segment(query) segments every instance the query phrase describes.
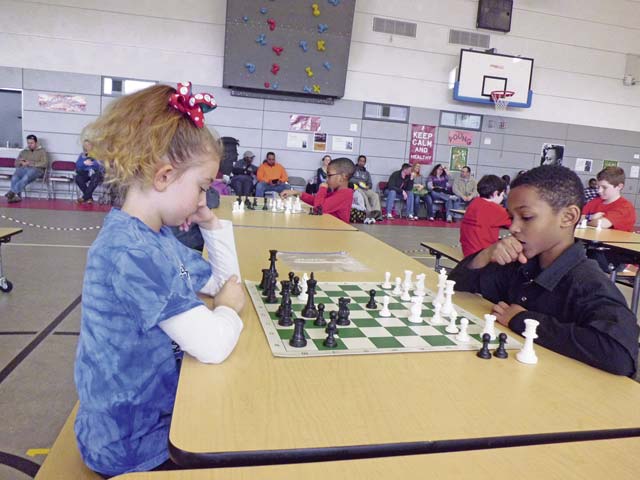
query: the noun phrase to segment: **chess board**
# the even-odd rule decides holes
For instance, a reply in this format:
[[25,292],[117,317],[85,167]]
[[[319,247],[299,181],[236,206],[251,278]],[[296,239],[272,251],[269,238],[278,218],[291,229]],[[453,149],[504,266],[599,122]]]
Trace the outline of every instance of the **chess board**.
[[[329,322],[329,312],[338,310],[338,299],[343,296],[352,299],[349,305],[351,325],[338,327],[336,348],[327,348],[322,344],[326,337],[325,327],[314,326],[314,319],[306,319],[305,330],[308,345],[297,349],[288,344],[295,328],[279,326],[275,313],[280,303],[266,304],[257,283],[252,281],[244,281],[257,312],[273,355],[279,357],[297,357],[338,355],[477,350],[482,346],[481,337],[484,321],[455,305],[458,327],[463,316],[469,320],[468,332],[471,337],[470,342],[462,343],[455,340],[456,335],[445,332],[446,325],[431,325],[430,320],[433,315],[433,292],[429,290],[424,298],[422,312],[423,324],[412,323],[408,321],[410,304],[391,294],[391,290],[382,290],[381,283],[353,282],[317,282],[315,304],[325,303],[325,320]],[[389,296],[390,317],[380,317],[379,312],[384,294]],[[295,317],[301,317],[301,310],[306,304],[294,296],[291,301]],[[378,308],[374,310],[366,308],[370,289],[375,289]],[[519,349],[523,345],[508,334],[506,349]],[[497,339],[489,344],[492,351],[498,343]]]
[[304,214],[309,214],[310,206],[302,202],[301,207],[303,208],[299,211],[295,211],[291,210],[287,211],[284,207],[273,210],[270,205],[267,209],[263,209],[264,204],[267,200],[271,201],[275,199],[275,197],[263,197],[265,198],[251,197],[241,197],[244,205],[245,199],[248,198],[253,206],[253,200],[257,200],[257,206],[254,208],[247,208],[245,205],[243,210],[235,211],[231,211],[235,215],[250,212],[275,213],[283,214],[284,213],[293,215]]

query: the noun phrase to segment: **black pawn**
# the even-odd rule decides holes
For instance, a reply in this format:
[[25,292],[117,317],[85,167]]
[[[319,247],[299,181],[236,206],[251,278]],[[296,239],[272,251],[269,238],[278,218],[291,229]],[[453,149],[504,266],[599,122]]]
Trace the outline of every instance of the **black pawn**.
[[294,272],[289,272],[288,275],[288,279],[291,286],[293,286],[293,281],[295,276]]
[[296,318],[294,321],[294,329],[293,334],[289,342],[290,346],[297,348],[301,348],[307,345],[307,341],[305,337],[304,326],[305,320],[301,318]]
[[272,288],[272,279],[274,278],[271,272],[267,269],[266,270],[264,277],[264,283],[262,295],[266,297],[269,296],[269,293]]
[[255,196],[253,199],[252,208],[253,210],[257,209],[258,205],[257,199]]
[[326,319],[325,321],[324,314],[325,306],[323,303],[319,303],[317,307],[317,311],[318,311],[314,324],[316,326],[326,326],[327,324]]
[[329,315],[330,316],[330,320],[325,329],[325,332],[328,333],[332,328],[337,335],[338,330],[337,327],[337,313],[336,311],[332,311]]
[[288,327],[293,325],[292,314],[293,314],[290,299],[284,305],[281,310],[281,314],[278,321],[278,325]]
[[282,281],[281,298],[282,298],[281,303],[278,309],[275,313],[276,317],[281,317],[283,309],[287,303],[291,304],[290,296],[289,281]]
[[[332,320],[328,325],[326,330],[328,334],[327,338],[323,341],[323,345],[328,348],[334,348],[337,346],[337,342],[335,336],[337,329],[335,322]],[[332,315],[336,312],[331,312]]]
[[347,326],[351,323],[349,319],[350,309],[349,311],[348,305],[350,302],[349,298],[340,297],[338,301],[339,307],[337,315],[337,325],[343,326]]
[[260,283],[258,286],[259,289],[264,289],[266,285],[267,275],[267,274],[269,270],[268,268],[266,269],[262,269],[262,278]]
[[294,296],[297,296],[301,294],[301,289],[299,284],[300,280],[299,276],[294,276],[293,281],[291,294]]
[[506,350],[505,346],[507,339],[507,335],[504,333],[500,333],[498,337],[499,341],[499,344],[495,351],[493,352],[493,356],[500,359],[504,359],[508,358],[508,354]]
[[486,333],[482,335],[482,342],[483,344],[481,348],[477,353],[477,357],[484,359],[490,359],[492,355],[491,354],[488,347],[490,340],[490,334]]
[[248,196],[246,196],[244,202],[244,204],[246,209],[251,209],[251,203]]
[[370,297],[368,303],[366,304],[366,308],[371,309],[375,309],[377,308],[377,304],[375,300],[376,291],[372,288],[369,292]]
[[263,205],[262,210],[264,210],[264,211],[268,210],[267,203],[267,198],[265,197],[263,197]]

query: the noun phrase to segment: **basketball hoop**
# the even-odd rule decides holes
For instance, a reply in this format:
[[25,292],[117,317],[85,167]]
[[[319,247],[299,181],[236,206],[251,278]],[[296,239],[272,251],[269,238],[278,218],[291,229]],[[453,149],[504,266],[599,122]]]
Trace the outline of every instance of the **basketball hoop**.
[[506,111],[511,97],[516,93],[513,91],[501,90],[491,91],[491,98],[495,105],[495,110],[500,112],[502,111]]

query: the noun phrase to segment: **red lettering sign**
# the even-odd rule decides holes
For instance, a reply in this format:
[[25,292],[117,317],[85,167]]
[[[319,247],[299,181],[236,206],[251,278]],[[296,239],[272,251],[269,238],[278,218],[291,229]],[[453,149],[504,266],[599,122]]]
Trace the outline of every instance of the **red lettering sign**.
[[436,126],[412,124],[412,131],[410,147],[409,162],[411,164],[419,163],[420,164],[426,164],[431,165],[433,162]]

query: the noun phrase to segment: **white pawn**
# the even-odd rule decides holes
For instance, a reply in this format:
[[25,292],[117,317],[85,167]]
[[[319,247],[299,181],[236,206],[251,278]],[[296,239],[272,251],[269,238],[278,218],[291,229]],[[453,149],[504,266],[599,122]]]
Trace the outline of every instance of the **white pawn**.
[[471,338],[467,331],[468,327],[469,321],[468,319],[463,317],[460,321],[460,330],[458,334],[454,337],[456,341],[463,343],[467,343],[471,341]]
[[454,334],[459,332],[459,330],[457,326],[456,325],[456,321],[457,315],[450,315],[450,321],[445,330],[448,333]]
[[410,290],[412,286],[412,278],[413,272],[410,270],[405,270],[404,273],[405,277],[404,279],[403,286],[406,290]]
[[411,301],[411,297],[409,292],[409,288],[405,285],[403,285],[402,290],[402,292],[400,298],[401,300],[406,302]]
[[491,340],[495,340],[496,338],[495,326],[496,316],[491,314],[484,314],[485,324],[483,329],[480,335],[481,338],[483,334],[488,333]]
[[441,304],[434,304],[434,314],[432,318],[430,323],[433,325],[444,325],[446,322],[442,319],[440,311],[441,311]]
[[426,295],[425,286],[425,275],[426,274],[422,273],[416,276],[416,283],[415,287],[414,294],[418,296],[424,296]]
[[385,279],[382,285],[380,286],[384,289],[391,289],[392,287],[392,286],[390,282],[391,273],[389,272],[385,272]]
[[597,224],[596,228],[597,230],[601,230],[602,228],[602,220],[600,219],[597,220]]
[[524,319],[525,326],[525,330],[522,335],[526,338],[523,347],[516,355],[516,359],[522,363],[531,364],[535,364],[539,361],[534,350],[534,339],[538,337],[536,330],[539,324],[538,321],[531,319]]
[[411,297],[410,315],[408,319],[410,323],[422,323],[422,317],[421,319],[423,297],[417,296]]
[[380,317],[390,317],[391,313],[388,307],[389,305],[390,297],[386,294],[383,298],[383,304],[381,309],[378,313]]
[[299,196],[296,196],[294,203],[293,212],[296,213],[300,213],[302,210],[301,200]]
[[394,295],[400,295],[402,294],[401,279],[400,277],[396,277],[395,282],[395,286],[391,293]]
[[271,206],[271,210],[274,214],[275,213],[278,211],[278,207],[277,202],[275,199],[272,199]]

